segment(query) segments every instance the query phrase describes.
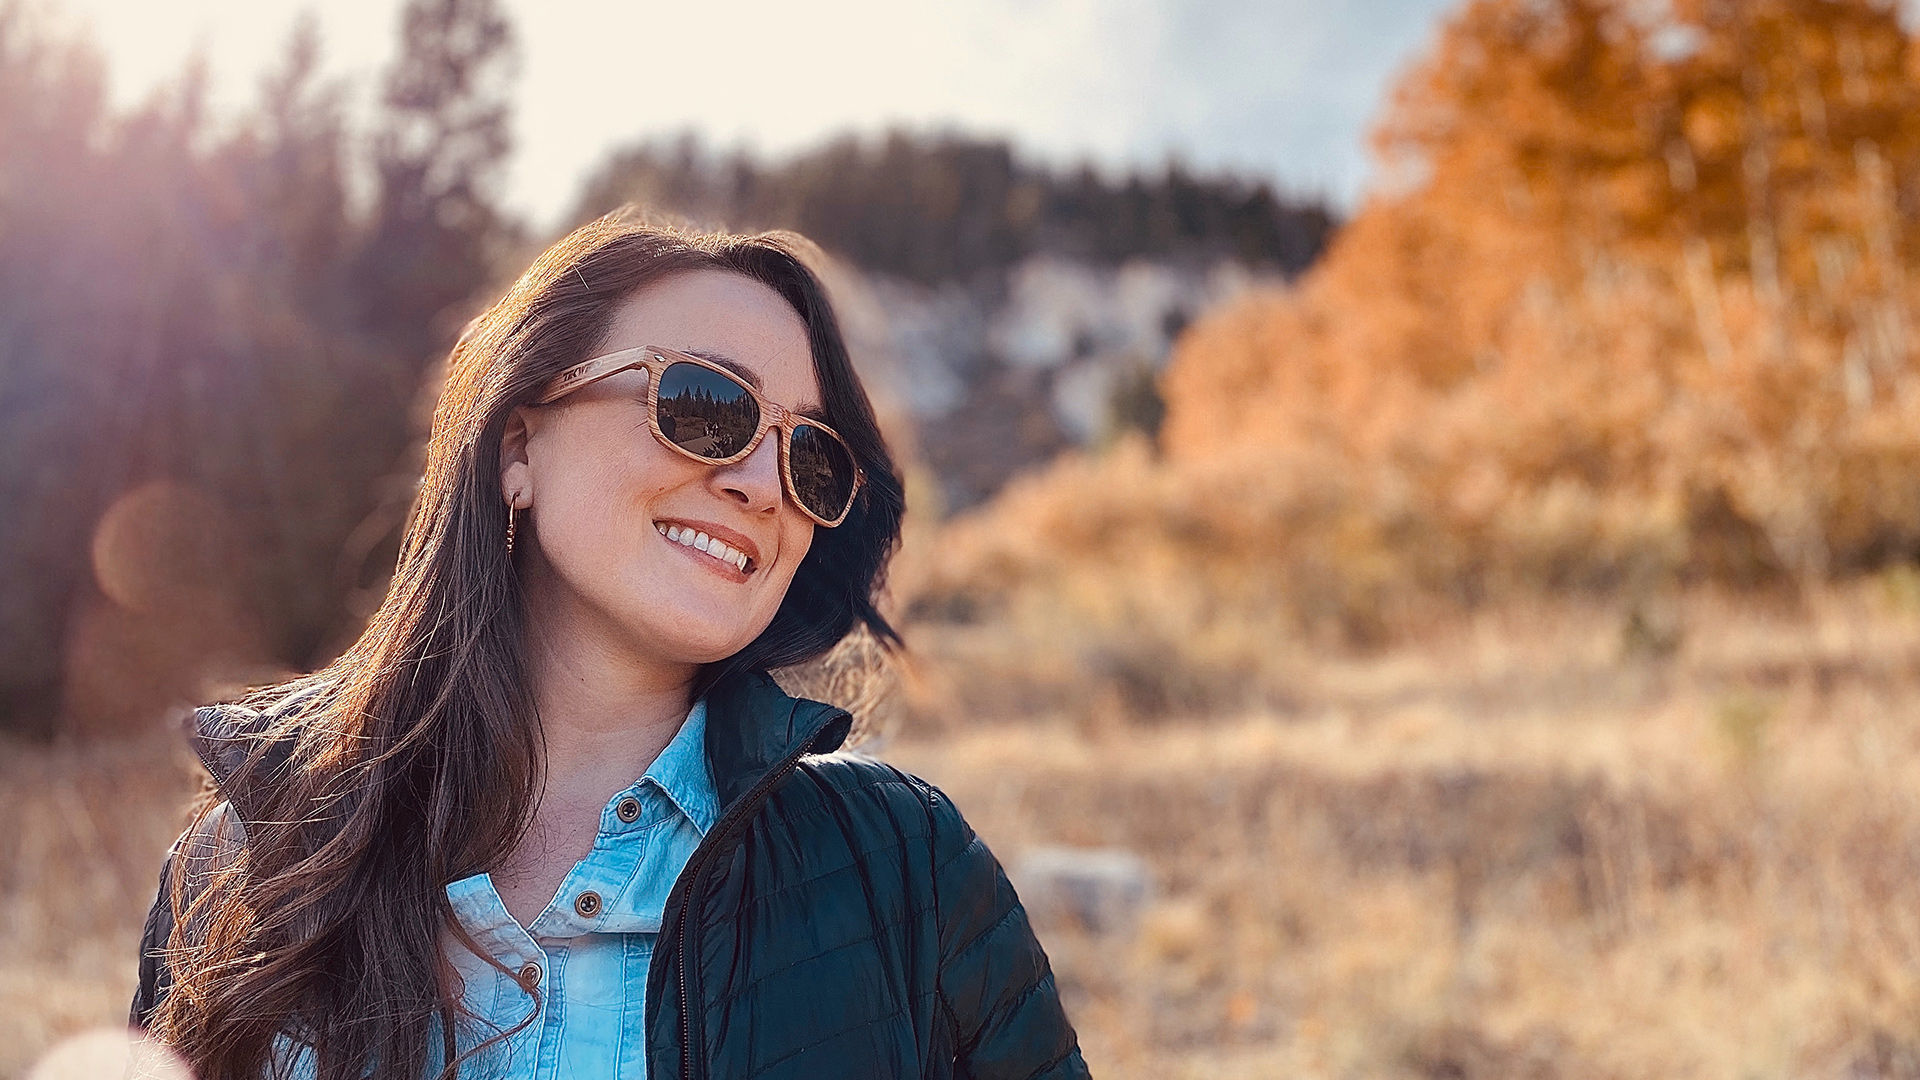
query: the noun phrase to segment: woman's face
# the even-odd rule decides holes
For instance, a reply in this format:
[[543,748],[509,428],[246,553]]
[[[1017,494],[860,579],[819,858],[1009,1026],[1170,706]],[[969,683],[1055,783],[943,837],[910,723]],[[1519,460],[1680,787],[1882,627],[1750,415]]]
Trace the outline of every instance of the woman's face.
[[[770,624],[812,539],[814,525],[784,496],[774,430],[742,461],[715,468],[663,447],[647,427],[645,371],[630,371],[593,383],[549,406],[517,410],[503,441],[502,493],[533,522],[521,571],[537,623],[567,620],[593,637],[661,664],[702,664],[726,658],[752,641]],[[796,410],[821,406],[806,326],[782,296],[757,281],[725,271],[695,271],[672,276],[638,291],[619,306],[596,355],[652,344],[691,353],[732,368],[768,399]],[[747,571],[665,536],[668,528],[700,531],[749,556]]]

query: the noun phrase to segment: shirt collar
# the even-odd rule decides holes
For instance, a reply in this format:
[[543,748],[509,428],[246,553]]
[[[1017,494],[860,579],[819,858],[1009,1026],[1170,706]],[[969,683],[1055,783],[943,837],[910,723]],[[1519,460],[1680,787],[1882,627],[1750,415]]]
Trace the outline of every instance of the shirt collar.
[[704,838],[718,817],[718,799],[710,770],[706,748],[707,706],[704,698],[695,703],[675,736],[644,773],[640,783],[650,780],[684,813]]

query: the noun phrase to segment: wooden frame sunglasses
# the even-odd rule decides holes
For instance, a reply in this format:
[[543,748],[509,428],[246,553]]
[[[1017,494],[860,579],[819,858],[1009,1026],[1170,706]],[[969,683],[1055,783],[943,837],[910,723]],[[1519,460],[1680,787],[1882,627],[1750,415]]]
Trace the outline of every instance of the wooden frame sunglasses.
[[720,466],[736,463],[752,453],[770,429],[782,431],[777,443],[783,487],[788,498],[811,520],[827,528],[843,523],[866,479],[847,442],[829,426],[771,401],[735,373],[714,362],[671,349],[649,345],[593,357],[563,371],[547,384],[533,404],[545,407],[594,382],[634,369],[647,372],[647,423],[654,437],[666,447],[701,463]]

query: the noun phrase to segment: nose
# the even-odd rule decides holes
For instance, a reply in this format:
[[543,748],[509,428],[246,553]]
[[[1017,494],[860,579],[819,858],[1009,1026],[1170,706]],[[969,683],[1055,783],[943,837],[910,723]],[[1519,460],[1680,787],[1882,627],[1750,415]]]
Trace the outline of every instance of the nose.
[[770,431],[747,457],[730,465],[713,470],[710,481],[723,497],[738,501],[749,513],[771,513],[777,511],[782,497],[782,487],[777,439],[782,435],[777,428]]

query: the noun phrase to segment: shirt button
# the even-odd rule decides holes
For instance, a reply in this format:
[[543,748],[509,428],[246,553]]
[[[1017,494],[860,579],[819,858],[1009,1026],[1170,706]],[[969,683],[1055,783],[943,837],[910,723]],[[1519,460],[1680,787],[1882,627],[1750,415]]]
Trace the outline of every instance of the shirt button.
[[640,814],[640,805],[637,799],[630,796],[623,799],[617,804],[616,813],[619,819],[625,823],[635,822]]
[[528,962],[518,971],[518,981],[524,990],[531,991],[539,985],[543,975],[542,969],[538,963]]
[[602,897],[596,892],[590,890],[582,893],[576,898],[574,906],[577,913],[584,918],[592,918],[598,915],[602,908]]

